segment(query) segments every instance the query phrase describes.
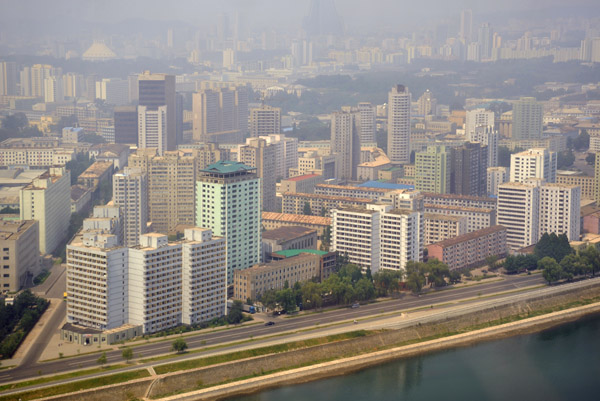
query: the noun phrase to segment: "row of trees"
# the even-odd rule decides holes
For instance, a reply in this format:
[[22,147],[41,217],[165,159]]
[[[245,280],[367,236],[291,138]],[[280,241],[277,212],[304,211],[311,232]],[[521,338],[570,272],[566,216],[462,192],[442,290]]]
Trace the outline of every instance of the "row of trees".
[[35,325],[48,306],[49,302],[36,296],[28,290],[25,290],[15,298],[12,305],[7,305],[2,301],[0,304],[0,358],[2,359],[11,357],[23,339]]
[[393,295],[405,288],[418,294],[428,282],[431,287],[440,287],[452,283],[460,281],[460,272],[450,272],[448,266],[435,259],[425,262],[408,262],[404,274],[400,271],[382,270],[372,275],[368,269],[364,274],[359,266],[348,263],[342,255],[339,270],[320,283],[315,280],[302,283],[298,282],[292,287],[285,283],[284,289],[267,291],[260,296],[260,302],[269,309],[273,310],[278,307],[287,312],[295,311],[299,305],[304,309],[312,309],[319,308],[325,305],[341,305],[370,300],[376,297],[383,297]]
[[575,253],[569,243],[568,237],[564,234],[558,235],[554,233],[544,233],[536,245],[533,254],[521,255],[509,255],[502,264],[507,274],[515,274],[538,269],[538,262],[545,257],[549,257],[560,262],[565,256]]

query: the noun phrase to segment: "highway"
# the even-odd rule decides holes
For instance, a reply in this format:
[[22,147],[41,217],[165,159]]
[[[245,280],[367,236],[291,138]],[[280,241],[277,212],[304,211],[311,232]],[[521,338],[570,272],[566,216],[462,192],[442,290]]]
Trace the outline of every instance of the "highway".
[[[185,340],[191,350],[254,339],[259,344],[258,338],[266,336],[281,335],[277,338],[293,337],[298,330],[315,329],[311,332],[325,331],[324,326],[358,319],[362,321],[385,314],[426,307],[435,304],[443,304],[505,292],[543,284],[544,280],[540,274],[526,276],[505,276],[504,280],[460,288],[433,291],[420,297],[409,295],[396,299],[364,305],[354,309],[346,308],[331,310],[324,313],[313,313],[290,318],[284,316],[271,318],[277,324],[270,326],[261,324],[211,332],[188,333]],[[85,355],[47,362],[35,363],[29,359],[14,369],[0,371],[0,383],[22,380],[43,375],[56,374],[74,370],[94,368],[98,367],[97,361],[99,354],[95,353],[89,355]],[[146,358],[171,353],[171,341],[163,341],[132,346],[136,360],[141,357]],[[121,350],[106,351],[108,364],[123,363]],[[238,346],[224,347],[224,349],[232,349],[249,346],[247,343]],[[191,357],[188,355],[168,360],[172,361]],[[203,353],[195,353],[193,357],[200,357]],[[280,334],[290,332],[288,336]]]

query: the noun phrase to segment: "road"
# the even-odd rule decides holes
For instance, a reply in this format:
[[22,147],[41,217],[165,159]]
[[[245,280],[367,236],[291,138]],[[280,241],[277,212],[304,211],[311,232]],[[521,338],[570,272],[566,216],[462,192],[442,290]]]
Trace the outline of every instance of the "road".
[[[291,338],[297,330],[311,328],[319,332],[318,327],[356,319],[362,320],[382,314],[425,307],[434,304],[442,304],[539,285],[545,283],[540,274],[528,276],[507,277],[501,281],[448,290],[434,291],[420,297],[410,295],[397,299],[365,305],[355,309],[347,308],[333,310],[328,312],[303,315],[293,318],[278,317],[271,319],[277,323],[272,326],[256,325],[231,329],[208,333],[200,333],[184,338],[190,350],[258,338],[289,332]],[[28,358],[28,363],[6,371],[0,371],[0,383],[21,380],[41,375],[54,374],[73,370],[97,367],[98,353],[42,363],[32,363]],[[132,347],[136,358],[142,357],[146,358],[171,353],[171,341],[166,341],[139,345]],[[123,362],[120,349],[106,352],[108,364]],[[285,334],[278,338],[286,338]],[[195,358],[202,354],[194,354]]]

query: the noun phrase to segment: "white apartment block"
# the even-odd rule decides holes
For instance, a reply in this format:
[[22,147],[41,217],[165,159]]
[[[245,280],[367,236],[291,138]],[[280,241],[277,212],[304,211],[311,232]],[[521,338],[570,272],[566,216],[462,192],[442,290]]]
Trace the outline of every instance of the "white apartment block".
[[392,88],[388,95],[388,156],[391,162],[397,164],[406,164],[410,162],[410,149],[411,119],[410,115],[411,103],[411,96],[409,90],[403,85],[397,85]]
[[[480,126],[487,127],[494,127],[495,121],[495,113],[492,111],[488,111],[483,108],[477,108],[479,109],[470,110],[466,112],[465,128],[465,133],[468,138],[471,133],[475,133],[475,129]],[[473,142],[472,140],[469,141]]]
[[161,106],[156,109],[158,110],[150,110],[145,106],[138,106],[138,148],[153,148],[157,149],[159,155],[163,155],[167,148],[167,129],[168,125],[167,120],[167,106]]
[[332,250],[348,255],[350,262],[358,265],[365,269],[370,268],[373,274],[380,269],[403,269],[409,260],[419,261],[423,260],[424,236],[424,228],[423,213],[416,211],[397,209],[392,209],[391,205],[375,204],[377,205],[369,205],[365,208],[341,208],[332,210]]
[[516,154],[511,155],[510,177],[510,181],[523,183],[530,178],[536,178],[545,180],[547,182],[552,183],[556,182],[557,161],[557,153],[551,152],[544,148],[533,148]]
[[143,325],[143,333],[151,333],[167,329],[178,325],[182,320],[182,260],[181,243],[168,243],[168,236],[156,233],[141,235],[139,246],[129,249],[128,265],[129,323],[135,325]]
[[358,108],[360,115],[360,141],[361,145],[363,145],[376,142],[376,131],[377,133],[376,124],[376,107],[370,103],[366,102],[362,102],[358,104]]
[[380,236],[380,269],[400,270],[405,268],[407,261],[423,261],[424,237],[424,220],[423,213],[407,210],[387,208],[389,209],[381,215]]
[[0,148],[0,167],[14,166],[41,167],[47,167],[60,165],[64,165],[75,158],[75,150],[64,148],[10,148]]
[[67,246],[67,291],[68,295],[67,312],[67,322],[102,330],[110,330],[128,322],[128,276],[127,272],[128,258],[128,248],[119,246],[117,236],[110,234],[85,233]]
[[124,233],[123,238],[123,243],[127,246],[134,246],[138,245],[140,236],[146,232],[148,220],[148,193],[147,178],[140,168],[132,168],[126,167],[122,173],[118,173],[113,176],[113,200],[115,205],[121,207],[123,229]]
[[94,232],[98,234],[114,234],[117,238],[117,242],[119,245],[123,245],[123,221],[121,209],[119,206],[110,206],[106,205],[102,206],[94,206],[92,217],[83,220],[82,232]]
[[220,317],[226,314],[227,286],[226,243],[224,237],[213,237],[211,229],[202,228],[185,229],[185,235],[182,247],[183,266],[182,271],[182,323],[190,325]]
[[498,186],[498,194],[497,223],[507,228],[507,245],[510,250],[516,250],[537,243],[539,238],[540,200],[540,188],[534,183],[527,183],[507,182]]
[[427,204],[423,205],[425,213],[440,214],[459,217],[467,217],[467,233],[468,233],[486,228],[496,224],[496,209],[479,208],[455,206]]
[[466,216],[454,216],[439,214],[426,213],[424,216],[425,226],[425,245],[429,245],[435,243],[462,235],[467,234],[468,220]]
[[125,80],[116,78],[106,78],[96,82],[96,98],[104,100],[108,104],[118,106],[126,105],[129,104],[129,80]]
[[280,134],[281,130],[281,108],[272,107],[267,105],[263,105],[258,108],[251,108],[249,112],[249,127],[250,137],[256,137]]
[[488,195],[493,196],[498,196],[498,186],[503,183],[508,182],[509,176],[509,172],[507,167],[487,167],[487,191]]
[[473,131],[467,134],[468,142],[477,142],[488,147],[488,167],[493,167],[498,166],[498,156],[499,136],[499,132],[494,130],[492,125],[491,127],[485,126],[479,126],[475,127]]
[[539,233],[540,237],[545,233],[567,234],[569,241],[578,241],[581,233],[580,214],[581,190],[580,186],[560,184],[546,184],[541,186],[540,191],[540,215],[539,222],[540,226]]
[[70,172],[63,167],[54,167],[34,180],[20,191],[20,220],[37,220],[39,224],[39,247],[41,253],[51,253],[65,240],[68,230],[71,214],[70,197],[71,191]]
[[370,267],[372,274],[379,270],[380,254],[380,220],[381,210],[356,208],[331,209],[332,224],[331,237],[331,250],[347,255],[350,263],[356,264],[365,270]]

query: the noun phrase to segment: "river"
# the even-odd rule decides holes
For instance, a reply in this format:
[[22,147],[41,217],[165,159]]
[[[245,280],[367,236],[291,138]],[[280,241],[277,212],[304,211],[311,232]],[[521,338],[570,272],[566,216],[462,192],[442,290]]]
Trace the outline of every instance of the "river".
[[404,359],[352,374],[294,386],[289,386],[265,391],[257,394],[229,399],[239,401],[326,401],[450,400],[542,400],[546,401],[563,400],[600,400],[600,316],[597,315],[534,334],[521,336]]

